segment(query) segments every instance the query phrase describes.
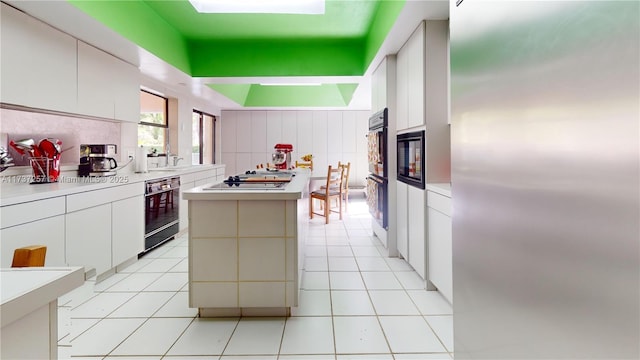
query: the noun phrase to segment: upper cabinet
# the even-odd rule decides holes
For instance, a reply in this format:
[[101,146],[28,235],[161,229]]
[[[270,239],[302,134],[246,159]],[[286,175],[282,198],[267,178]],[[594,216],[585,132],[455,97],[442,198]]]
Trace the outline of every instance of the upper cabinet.
[[448,124],[448,109],[449,105],[448,96],[448,81],[449,77],[448,56],[448,20],[430,20],[421,22],[397,54],[397,102],[398,110],[397,129],[402,130],[422,126]]
[[399,133],[409,129],[422,128],[426,129],[425,153],[426,183],[439,182],[446,183],[450,181],[450,140],[449,117],[449,81],[448,20],[427,20],[420,23],[399,51],[397,55],[397,111],[396,128]]
[[385,107],[390,109],[390,114],[395,105],[396,85],[396,55],[387,55],[381,62],[372,74],[372,107],[371,112],[372,114],[384,109]]
[[399,51],[397,57],[398,112],[397,129],[400,130],[414,127],[424,125],[424,119],[425,69],[425,25],[422,21],[418,27]]
[[0,73],[1,84],[0,99],[2,103],[44,110],[99,117],[107,119],[134,122],[139,122],[139,99],[140,81],[138,68],[113,56],[84,43],[34,18],[3,3],[2,7],[0,28],[1,62]]
[[1,7],[0,35],[1,55],[0,79],[1,79],[0,99],[2,103],[73,113],[76,111],[77,80],[76,70],[77,66],[76,57],[76,39],[49,26],[3,3]]
[[140,114],[139,105],[139,82],[138,69],[109,54],[82,42],[78,41],[78,113],[110,119],[134,122],[138,122]]

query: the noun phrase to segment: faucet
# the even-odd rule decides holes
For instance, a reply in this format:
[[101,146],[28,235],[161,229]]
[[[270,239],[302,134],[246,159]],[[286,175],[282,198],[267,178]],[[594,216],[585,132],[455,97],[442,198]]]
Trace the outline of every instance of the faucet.
[[176,156],[178,155],[171,155],[171,159],[172,159],[173,166],[177,166],[178,162],[184,158],[180,157]]

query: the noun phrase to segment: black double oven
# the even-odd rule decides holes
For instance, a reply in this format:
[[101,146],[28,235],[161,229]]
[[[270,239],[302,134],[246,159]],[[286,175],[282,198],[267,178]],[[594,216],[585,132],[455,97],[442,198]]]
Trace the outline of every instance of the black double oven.
[[369,173],[367,177],[367,201],[370,213],[377,223],[386,230],[388,230],[388,161],[387,157],[388,135],[388,109],[386,108],[371,116],[369,120],[369,130],[367,135],[368,151],[368,159]]

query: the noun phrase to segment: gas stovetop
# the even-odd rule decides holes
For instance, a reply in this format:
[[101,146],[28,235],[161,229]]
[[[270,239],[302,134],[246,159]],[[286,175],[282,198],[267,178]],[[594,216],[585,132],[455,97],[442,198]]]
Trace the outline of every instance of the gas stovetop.
[[266,183],[258,182],[236,182],[230,183],[226,182],[216,184],[203,188],[203,190],[284,190],[286,183],[284,182],[264,182]]

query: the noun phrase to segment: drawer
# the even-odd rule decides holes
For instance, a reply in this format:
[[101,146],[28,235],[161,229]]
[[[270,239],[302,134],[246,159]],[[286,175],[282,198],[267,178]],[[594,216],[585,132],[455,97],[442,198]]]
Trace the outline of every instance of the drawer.
[[0,227],[4,228],[34,221],[58,215],[65,214],[65,197],[63,196],[35,201],[6,206],[0,208]]
[[70,195],[67,196],[67,212],[71,212],[99,205],[136,196],[144,196],[144,183],[140,182],[141,183],[136,183],[112,187],[100,190],[91,191]]
[[453,215],[452,214],[452,203],[451,198],[442,195],[428,190],[427,195],[427,206],[443,213],[449,216]]

